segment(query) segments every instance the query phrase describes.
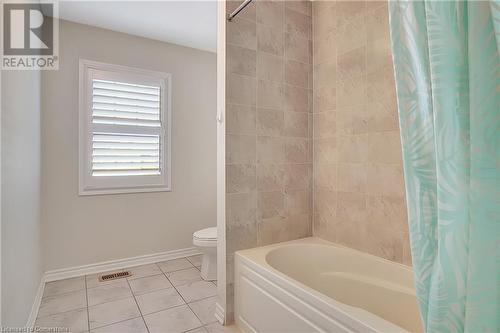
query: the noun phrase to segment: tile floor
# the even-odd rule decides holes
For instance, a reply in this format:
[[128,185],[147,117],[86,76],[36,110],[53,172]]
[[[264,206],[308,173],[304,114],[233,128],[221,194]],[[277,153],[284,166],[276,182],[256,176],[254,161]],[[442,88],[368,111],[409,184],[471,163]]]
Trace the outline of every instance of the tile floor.
[[180,332],[203,333],[226,333],[239,332],[234,327],[222,327],[214,317],[216,293],[216,283],[203,281],[200,276],[201,255],[129,268],[133,275],[129,278],[103,282],[98,281],[98,274],[90,275],[46,283],[44,293],[35,325],[42,327],[59,327],[68,328],[71,333],[89,332],[96,333],[172,333]]

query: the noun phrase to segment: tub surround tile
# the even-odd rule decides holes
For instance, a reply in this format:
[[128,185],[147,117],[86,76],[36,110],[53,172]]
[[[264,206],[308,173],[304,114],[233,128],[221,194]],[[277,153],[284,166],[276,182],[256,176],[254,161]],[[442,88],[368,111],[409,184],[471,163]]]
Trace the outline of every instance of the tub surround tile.
[[317,1],[312,3],[313,8],[314,74],[313,139],[314,217],[314,235],[391,260],[408,264],[409,248],[407,237],[407,225],[400,139],[393,72],[386,1]]
[[226,108],[226,130],[228,134],[251,135],[255,135],[256,131],[256,108],[252,106],[230,104]]
[[257,23],[267,25],[276,28],[280,29],[283,27],[284,17],[284,2],[280,1],[256,1],[256,8],[257,12],[256,19]]
[[[255,50],[257,49],[257,37],[256,24],[254,21],[248,20],[242,17],[238,17],[238,19],[231,22],[231,24],[227,25],[226,36],[227,43],[233,45]],[[248,12],[246,9],[244,12]]]
[[254,50],[229,44],[226,51],[227,53],[227,59],[228,59],[226,67],[228,72],[231,73],[256,77],[256,51]]
[[[238,46],[257,51],[255,60],[250,57],[228,60],[231,64],[243,61],[249,64],[240,64],[237,68],[256,68],[256,80],[251,82],[253,72],[247,71],[244,80],[230,76],[235,74],[227,73],[226,84],[237,84],[238,88],[228,88],[230,97],[226,99],[226,110],[234,109],[231,105],[255,106],[255,118],[250,114],[241,114],[249,108],[237,112],[230,111],[231,122],[226,129],[226,213],[226,296],[229,301],[225,312],[230,319],[232,311],[232,274],[234,251],[257,246],[260,238],[268,242],[307,236],[311,236],[311,210],[301,219],[292,214],[302,214],[307,206],[298,194],[288,197],[289,202],[297,199],[297,209],[286,209],[286,196],[289,191],[312,193],[312,144],[313,120],[311,115],[313,102],[312,47],[312,8],[309,1],[296,1],[292,4],[285,1],[255,1],[256,10],[255,19],[256,48],[250,45],[245,46],[237,39]],[[281,235],[278,228],[259,228],[258,224],[281,218],[287,219],[288,227]],[[234,32],[228,32],[227,43],[234,46]],[[235,57],[235,53],[226,53],[226,57]],[[247,25],[247,31],[254,27]],[[252,125],[255,120],[255,132]],[[243,138],[235,135],[247,135]],[[252,92],[243,91],[250,88]]]

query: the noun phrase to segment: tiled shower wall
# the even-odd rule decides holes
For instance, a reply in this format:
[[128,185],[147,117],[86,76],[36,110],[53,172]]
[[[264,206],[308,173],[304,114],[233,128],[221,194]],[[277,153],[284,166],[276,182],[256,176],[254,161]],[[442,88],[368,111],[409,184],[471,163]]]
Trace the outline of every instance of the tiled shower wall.
[[[310,236],[312,223],[312,34],[311,5],[310,1],[275,1],[255,0],[231,22],[226,25],[226,200],[227,303],[226,316],[232,318],[233,264],[235,251],[242,249]],[[242,1],[227,1],[227,12],[235,9]]]
[[314,142],[314,219],[313,232],[316,236],[401,263],[411,264],[410,259],[401,152],[391,53],[387,6],[387,2],[371,1],[313,1],[314,104],[313,110]]

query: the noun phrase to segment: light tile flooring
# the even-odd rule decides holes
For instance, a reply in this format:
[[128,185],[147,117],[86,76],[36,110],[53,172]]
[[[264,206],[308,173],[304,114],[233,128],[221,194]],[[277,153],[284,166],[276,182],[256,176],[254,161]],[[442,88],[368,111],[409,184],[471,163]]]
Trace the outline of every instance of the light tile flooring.
[[203,281],[200,276],[201,255],[129,268],[133,275],[129,278],[100,282],[97,274],[46,283],[43,297],[35,325],[42,327],[53,327],[68,328],[71,333],[89,332],[96,333],[167,333],[183,332],[200,333],[238,332],[237,328],[221,326],[214,318],[216,294],[216,283]]

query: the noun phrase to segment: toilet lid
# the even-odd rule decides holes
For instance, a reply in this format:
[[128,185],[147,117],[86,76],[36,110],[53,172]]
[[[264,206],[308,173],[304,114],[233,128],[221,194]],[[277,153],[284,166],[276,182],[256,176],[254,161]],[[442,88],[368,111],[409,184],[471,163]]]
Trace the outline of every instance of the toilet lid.
[[198,239],[211,240],[216,240],[217,238],[217,227],[210,227],[212,228],[208,228],[197,231],[193,234],[194,237]]

